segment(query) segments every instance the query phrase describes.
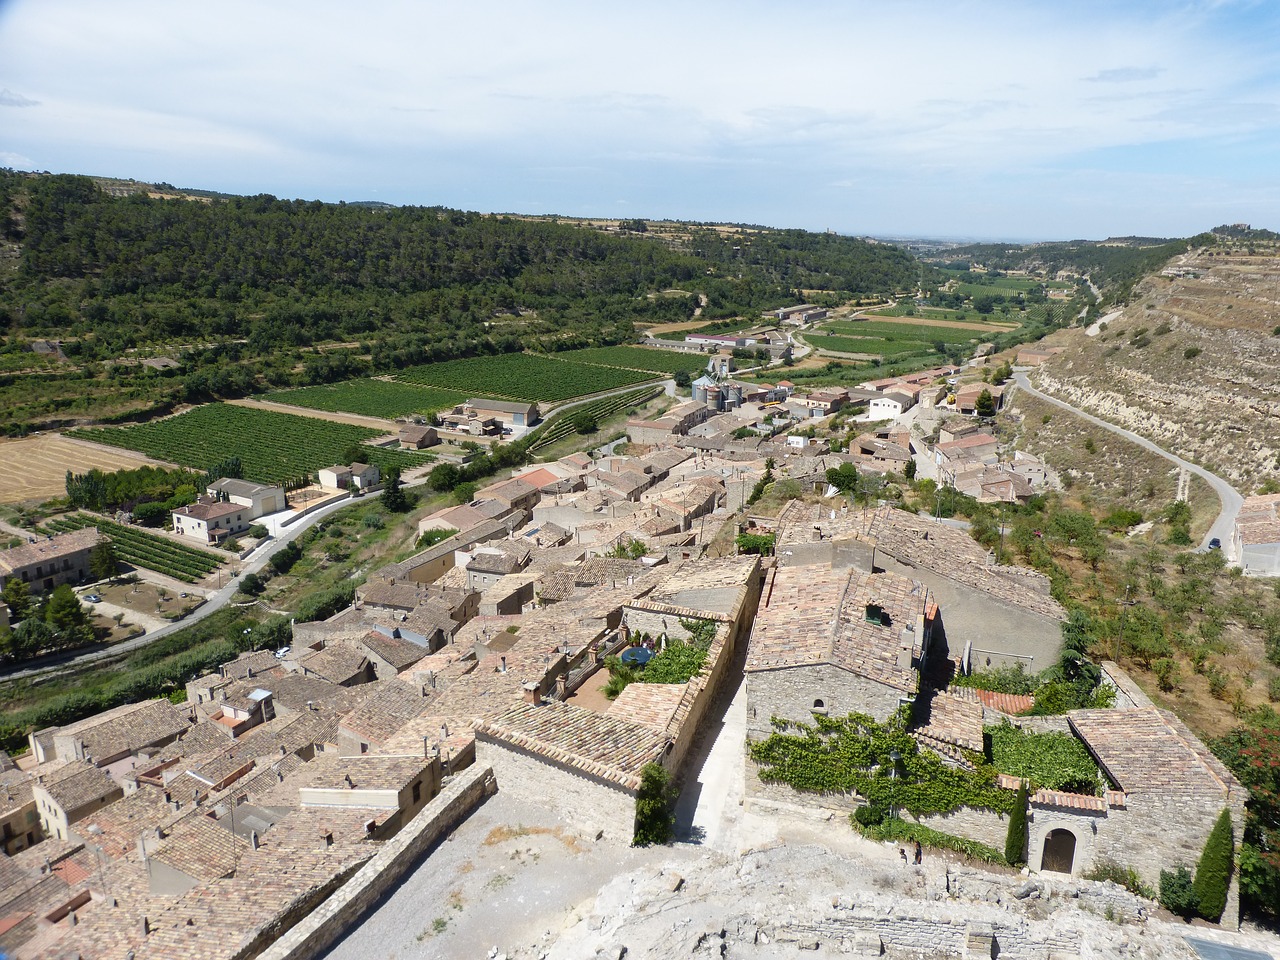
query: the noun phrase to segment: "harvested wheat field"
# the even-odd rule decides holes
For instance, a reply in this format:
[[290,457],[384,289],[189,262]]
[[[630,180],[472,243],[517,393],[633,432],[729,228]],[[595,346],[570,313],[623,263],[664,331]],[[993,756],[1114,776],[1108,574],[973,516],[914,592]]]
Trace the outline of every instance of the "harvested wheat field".
[[28,500],[41,500],[65,494],[65,475],[68,470],[79,473],[95,467],[107,471],[160,463],[136,453],[72,439],[53,433],[18,439],[0,439],[0,503],[16,503]]

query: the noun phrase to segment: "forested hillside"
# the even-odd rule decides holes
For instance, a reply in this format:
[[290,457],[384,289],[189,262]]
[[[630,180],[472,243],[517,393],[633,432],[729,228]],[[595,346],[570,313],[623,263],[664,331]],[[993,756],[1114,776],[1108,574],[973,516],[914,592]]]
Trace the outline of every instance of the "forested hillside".
[[[690,225],[677,241],[624,231],[605,232],[546,220],[483,215],[439,208],[383,207],[278,200],[269,196],[183,200],[107,196],[89,177],[0,172],[0,228],[7,246],[0,281],[0,318],[6,338],[0,357],[0,394],[15,430],[69,410],[72,419],[184,400],[240,395],[271,387],[328,382],[448,358],[521,349],[556,350],[629,341],[639,324],[688,319],[704,296],[707,319],[754,314],[818,291],[834,301],[909,288],[919,275],[919,265],[901,249],[833,235],[758,229],[743,234]],[[161,354],[180,360],[181,370],[167,378],[137,362]],[[58,340],[63,351],[56,364],[29,351],[34,339]]]

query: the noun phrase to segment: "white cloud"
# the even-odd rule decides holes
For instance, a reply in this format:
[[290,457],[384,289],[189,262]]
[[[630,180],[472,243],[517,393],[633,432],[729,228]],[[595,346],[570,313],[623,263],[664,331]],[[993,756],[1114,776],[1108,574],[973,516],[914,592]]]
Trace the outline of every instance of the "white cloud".
[[[766,206],[817,217],[830,183],[851,182],[861,190],[898,190],[901,177],[947,176],[992,186],[1099,151],[1151,148],[1173,140],[1275,135],[1280,87],[1269,71],[1265,30],[1251,47],[1214,29],[1215,17],[1242,15],[1238,7],[1092,4],[1068,12],[1058,3],[956,1],[944,10],[924,1],[817,0],[781,8],[754,0],[637,6],[480,0],[471,4],[388,2],[358,7],[325,0],[261,3],[231,0],[210,8],[163,5],[156,0],[15,0],[0,19],[0,106],[16,86],[40,94],[41,110],[12,111],[0,133],[0,148],[38,159],[56,156],[71,169],[96,170],[100,158],[168,172],[159,178],[194,185],[193,175],[222,170],[224,183],[278,184],[277,191],[358,197],[377,187],[401,200],[440,202],[452,194],[483,208],[508,209],[532,194],[566,210],[569,189],[609,205],[629,183],[633,207],[688,200],[679,183],[710,177],[720,196],[697,198],[749,219]],[[566,193],[543,191],[550,176]]]

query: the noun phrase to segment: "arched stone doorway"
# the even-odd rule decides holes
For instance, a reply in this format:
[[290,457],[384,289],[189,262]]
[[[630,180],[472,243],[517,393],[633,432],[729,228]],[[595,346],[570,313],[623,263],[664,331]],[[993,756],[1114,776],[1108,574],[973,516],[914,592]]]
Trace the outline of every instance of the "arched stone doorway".
[[1059,872],[1068,874],[1072,873],[1074,863],[1076,844],[1076,837],[1070,830],[1059,828],[1051,831],[1045,836],[1041,860],[1041,870]]

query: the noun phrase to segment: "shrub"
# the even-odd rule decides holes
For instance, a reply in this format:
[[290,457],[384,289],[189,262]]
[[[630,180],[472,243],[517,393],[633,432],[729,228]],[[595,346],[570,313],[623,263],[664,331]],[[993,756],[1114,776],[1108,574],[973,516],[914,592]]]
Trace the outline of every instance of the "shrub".
[[247,531],[250,537],[259,540],[264,539],[269,536],[269,530],[264,524],[253,524]]
[[1188,347],[1184,352],[1184,360],[1192,360],[1201,354],[1201,348],[1192,346],[1194,347]]
[[674,797],[669,772],[658,764],[650,762],[641,769],[641,783],[637,795],[633,842],[636,847],[668,843],[671,839],[674,820],[672,809]]
[[882,804],[868,803],[855,809],[853,815],[856,822],[860,825],[865,827],[876,826],[884,822],[888,816],[888,810]]
[[1143,882],[1135,870],[1107,859],[1100,859],[1091,870],[1083,874],[1085,879],[1100,882],[1110,881],[1124,888],[1135,895],[1150,899],[1155,899],[1155,891],[1148,885]]
[[1203,918],[1217,923],[1225,909],[1228,890],[1234,864],[1234,834],[1229,810],[1223,809],[1207,839],[1196,871],[1193,886],[1198,911]]
[[1011,865],[1015,865],[1025,862],[1025,853],[1027,842],[1027,824],[1026,820],[1027,790],[1024,782],[1018,789],[1015,807],[1010,817],[1007,832],[1004,855],[1006,861]]
[[1196,915],[1198,906],[1191,873],[1185,865],[1180,865],[1173,871],[1161,871],[1159,887],[1159,903],[1177,915],[1188,919]]
[[1156,677],[1160,690],[1164,692],[1171,692],[1178,687],[1180,672],[1177,662],[1171,656],[1155,660],[1152,665],[1152,669]]
[[893,818],[874,826],[858,828],[863,835],[874,840],[917,841],[924,845],[936,848],[953,850],[973,859],[985,862],[1001,864],[1005,862],[1002,852],[979,842],[938,831],[909,821]]

